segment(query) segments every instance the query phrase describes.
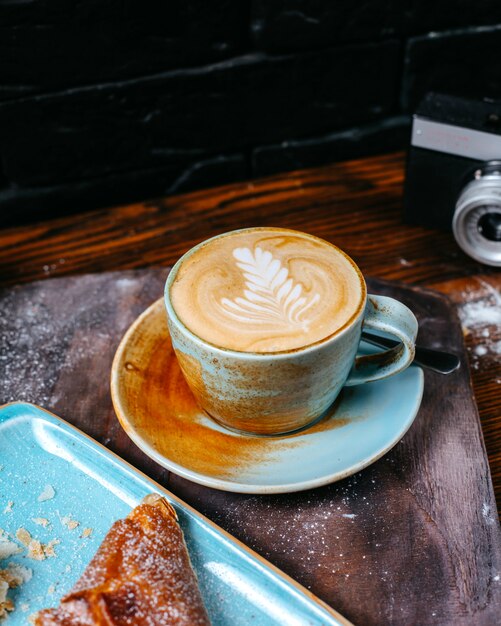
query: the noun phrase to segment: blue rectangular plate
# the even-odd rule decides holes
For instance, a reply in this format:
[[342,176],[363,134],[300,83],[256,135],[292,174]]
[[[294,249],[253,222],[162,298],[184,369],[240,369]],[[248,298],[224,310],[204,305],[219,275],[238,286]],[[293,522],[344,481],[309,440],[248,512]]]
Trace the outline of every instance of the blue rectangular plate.
[[[30,614],[44,607],[56,606],[63,595],[68,592],[80,576],[114,521],[127,515],[148,493],[157,492],[165,496],[176,508],[209,615],[214,626],[237,626],[247,624],[255,626],[292,626],[349,625],[348,621],[312,595],[304,588],[172,494],[83,433],[59,418],[33,405],[21,402],[0,407],[0,527],[14,539],[17,528],[23,527],[44,544],[55,538],[61,541],[54,547],[57,556],[40,561],[28,558],[25,550],[1,562],[0,568],[13,561],[31,569],[34,577],[19,588],[9,592],[17,607],[10,615],[6,626],[25,625]],[[55,497],[44,501],[37,500],[48,484],[55,489]],[[32,518],[46,518],[51,523],[46,527],[36,524]],[[80,523],[76,528],[70,529],[67,524],[68,517]],[[84,528],[93,528],[89,538],[82,535]]]

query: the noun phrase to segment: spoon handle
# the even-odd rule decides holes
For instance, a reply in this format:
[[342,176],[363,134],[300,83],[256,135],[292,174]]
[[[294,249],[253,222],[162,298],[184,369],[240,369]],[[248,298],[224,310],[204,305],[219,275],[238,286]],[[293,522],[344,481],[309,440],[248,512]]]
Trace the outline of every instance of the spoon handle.
[[[459,368],[460,364],[460,360],[456,355],[442,351],[431,349],[416,345],[415,352],[414,363],[425,368],[429,369],[441,374],[449,374]],[[395,347],[399,342],[364,331],[362,333],[362,339],[369,343],[380,347],[391,348]]]

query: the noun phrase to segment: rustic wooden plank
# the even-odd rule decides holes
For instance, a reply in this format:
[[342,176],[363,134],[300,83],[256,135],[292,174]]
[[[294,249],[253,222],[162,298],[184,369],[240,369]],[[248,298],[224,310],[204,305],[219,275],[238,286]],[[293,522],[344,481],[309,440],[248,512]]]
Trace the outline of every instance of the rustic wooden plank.
[[107,270],[146,267],[152,264],[171,264],[193,245],[208,237],[233,228],[260,225],[275,225],[302,229],[337,243],[353,257],[365,273],[416,284],[432,284],[479,273],[495,274],[495,270],[481,266],[461,253],[450,234],[403,224],[401,218],[403,171],[403,155],[395,154],[276,176],[249,183],[240,183],[163,199],[64,217],[33,225],[4,229],[0,233],[0,284],[14,284],[46,277]]
[[[108,385],[112,359],[119,339],[131,322],[144,308],[144,304],[158,297],[165,279],[165,270],[148,274],[148,280],[142,282],[133,272],[98,276],[87,276],[35,283],[0,291],[0,370],[0,403],[19,401],[33,402],[58,414],[114,450],[125,450],[130,442],[117,423],[111,405]],[[128,459],[142,470],[151,473],[159,467],[132,449]],[[166,472],[159,471],[159,479],[165,478]]]
[[412,307],[420,321],[420,337],[425,343],[460,353],[464,366],[449,378],[426,373],[426,392],[418,418],[401,443],[376,464],[340,483],[303,493],[274,496],[249,496],[225,493],[201,487],[168,473],[143,455],[123,433],[113,413],[109,393],[109,372],[114,352],[122,334],[139,312],[161,295],[167,269],[150,269],[48,280],[0,290],[0,363],[5,367],[0,390],[0,402],[21,399],[37,402],[61,415],[157,479],[283,569],[357,624],[493,624],[501,609],[501,536],[483,443],[463,346],[461,329],[450,302],[438,294],[379,281],[368,281],[371,291],[396,296]]
[[499,508],[501,503],[501,360],[498,353],[501,337],[500,306],[491,292],[501,293],[501,275],[494,269],[479,265],[460,252],[451,234],[403,224],[401,216],[404,163],[400,153],[279,175],[250,183],[241,183],[151,202],[106,209],[19,227],[0,230],[0,285],[11,285],[43,278],[99,271],[147,267],[153,264],[169,265],[194,244],[214,234],[234,228],[257,225],[275,225],[299,228],[335,242],[355,259],[365,273],[393,280],[437,288],[447,294],[461,306],[476,301],[483,304],[483,317],[497,313],[497,325],[481,323],[465,325],[467,345],[476,397],[482,421]]

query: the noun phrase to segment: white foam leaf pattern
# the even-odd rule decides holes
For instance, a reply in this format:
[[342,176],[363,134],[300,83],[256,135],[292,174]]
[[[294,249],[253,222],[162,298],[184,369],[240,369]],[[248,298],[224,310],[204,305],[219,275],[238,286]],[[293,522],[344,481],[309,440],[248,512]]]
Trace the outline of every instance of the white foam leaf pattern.
[[307,296],[302,294],[303,290],[302,285],[290,278],[287,268],[283,267],[279,259],[275,259],[269,251],[263,251],[258,245],[253,252],[248,248],[237,248],[233,251],[233,255],[246,281],[242,297],[237,297],[233,300],[223,297],[220,304],[227,315],[241,322],[247,322],[255,324],[273,324],[282,327],[308,330],[309,320],[304,317],[305,312],[319,301],[320,297],[318,293]]

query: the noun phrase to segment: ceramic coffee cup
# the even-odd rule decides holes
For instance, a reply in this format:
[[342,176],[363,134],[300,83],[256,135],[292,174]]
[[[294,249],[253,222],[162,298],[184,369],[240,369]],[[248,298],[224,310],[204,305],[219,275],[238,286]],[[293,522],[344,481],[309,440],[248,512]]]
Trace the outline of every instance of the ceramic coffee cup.
[[[173,346],[187,382],[199,404],[211,418],[229,429],[257,435],[281,435],[302,429],[320,419],[336,399],[343,387],[367,383],[395,375],[409,366],[413,359],[418,326],[415,316],[405,305],[391,298],[367,294],[365,282],[359,269],[349,257],[333,245],[306,234],[288,229],[242,229],[225,233],[200,244],[185,254],[169,273],[165,288],[165,302],[168,324]],[[345,264],[350,274],[349,281],[356,290],[347,319],[334,332],[306,344],[278,350],[240,350],[218,345],[189,328],[173,305],[173,287],[179,279],[180,271],[186,271],[188,261],[204,256],[220,238],[230,237],[238,243],[241,237],[259,236],[264,242],[303,237],[307,245],[318,245],[325,252],[330,253],[326,246],[330,246],[337,262]],[[362,328],[389,333],[401,342],[395,348],[368,356],[357,356]],[[270,267],[280,283],[280,270],[287,279],[287,272],[266,248],[266,243],[254,247],[256,259]],[[253,252],[239,246],[234,253],[236,264],[248,270]],[[250,288],[248,272],[242,280]],[[232,309],[226,306],[226,312],[238,311],[235,304]],[[218,268],[214,267],[208,273],[218,273]],[[289,289],[294,282],[291,274]],[[310,303],[317,301],[311,294]],[[299,285],[295,294],[302,292]]]

